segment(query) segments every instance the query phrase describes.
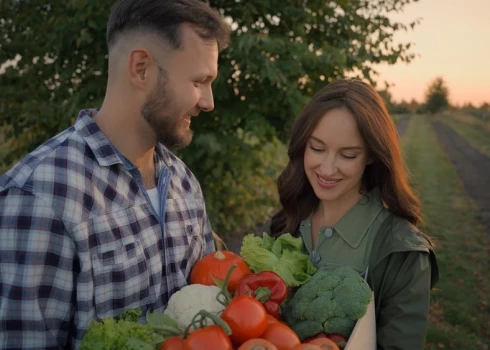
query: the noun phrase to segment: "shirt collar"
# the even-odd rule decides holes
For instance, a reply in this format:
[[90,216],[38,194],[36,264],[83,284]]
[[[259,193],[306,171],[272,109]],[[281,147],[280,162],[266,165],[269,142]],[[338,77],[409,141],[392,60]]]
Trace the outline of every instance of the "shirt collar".
[[[74,127],[85,140],[95,156],[100,166],[110,166],[116,164],[122,164],[129,169],[134,168],[134,165],[125,157],[121,154],[100,129],[97,124],[93,121],[93,117],[98,113],[98,109],[86,109],[81,111],[75,123]],[[172,164],[172,155],[165,146],[159,143],[155,149],[155,163],[157,163],[157,159],[161,159],[169,168]]]
[[[357,248],[367,232],[369,228],[383,208],[383,205],[379,191],[374,189],[358,201],[333,227],[336,233],[348,244],[353,248]],[[312,214],[308,218],[303,221],[300,227],[308,230],[307,234],[311,235],[311,220]],[[323,225],[320,229],[325,229]],[[307,232],[302,232],[303,236]]]
[[365,196],[362,197],[334,226],[335,231],[353,248],[357,248],[368,230],[376,218],[383,208],[383,205],[379,191],[375,188]]
[[74,125],[74,129],[78,131],[94,154],[99,165],[104,166],[110,166],[116,164],[122,164],[123,162],[116,152],[116,151],[107,137],[100,129],[97,124],[93,121],[93,117],[97,114],[98,110],[96,109],[87,109],[81,111]]

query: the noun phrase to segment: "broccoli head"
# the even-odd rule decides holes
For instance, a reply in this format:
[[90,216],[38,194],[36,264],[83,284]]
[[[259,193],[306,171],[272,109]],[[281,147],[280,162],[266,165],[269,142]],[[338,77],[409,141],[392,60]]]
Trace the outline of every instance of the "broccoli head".
[[302,340],[322,332],[329,333],[337,333],[349,337],[357,320],[363,317],[371,300],[371,291],[369,286],[357,271],[349,267],[341,267],[332,271],[318,270],[309,281],[297,289],[296,293],[287,301],[282,310],[284,319],[298,335]]

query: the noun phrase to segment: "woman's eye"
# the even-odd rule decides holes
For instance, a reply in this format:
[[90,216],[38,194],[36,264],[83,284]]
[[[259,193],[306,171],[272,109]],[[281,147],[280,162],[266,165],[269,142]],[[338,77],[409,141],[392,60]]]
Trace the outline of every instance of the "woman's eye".
[[357,157],[354,155],[342,155],[343,158],[348,159],[354,159]]
[[314,151],[315,152],[322,152],[323,150],[322,148],[318,148],[311,146],[310,145],[310,149]]

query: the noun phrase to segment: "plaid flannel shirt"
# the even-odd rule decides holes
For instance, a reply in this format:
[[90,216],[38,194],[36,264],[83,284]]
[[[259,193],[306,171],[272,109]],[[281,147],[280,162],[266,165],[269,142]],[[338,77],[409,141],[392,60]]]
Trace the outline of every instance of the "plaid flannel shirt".
[[75,124],[36,149],[0,178],[0,349],[43,349],[78,348],[87,328],[94,319],[115,316],[130,308],[163,312],[171,295],[187,284],[192,266],[197,260],[215,249],[201,189],[197,180],[183,162],[160,145],[155,153],[156,174],[161,204],[160,214],[156,215],[143,184],[140,172],[118,153],[92,119],[96,110],[82,110]]

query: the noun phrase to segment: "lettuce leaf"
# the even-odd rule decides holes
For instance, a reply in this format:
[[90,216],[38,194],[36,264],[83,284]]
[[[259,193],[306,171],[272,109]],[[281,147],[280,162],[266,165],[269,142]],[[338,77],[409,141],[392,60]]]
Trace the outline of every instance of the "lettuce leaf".
[[302,252],[303,244],[301,238],[296,238],[288,233],[282,235],[276,239],[264,232],[262,238],[251,234],[245,236],[243,240],[240,255],[250,267],[253,272],[257,273],[261,271],[267,270],[276,272],[286,283],[290,287],[294,287],[299,286],[307,282],[316,271],[317,269],[311,262],[308,255]]

